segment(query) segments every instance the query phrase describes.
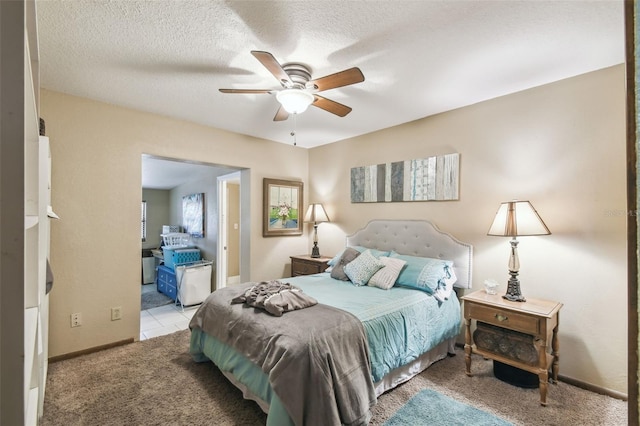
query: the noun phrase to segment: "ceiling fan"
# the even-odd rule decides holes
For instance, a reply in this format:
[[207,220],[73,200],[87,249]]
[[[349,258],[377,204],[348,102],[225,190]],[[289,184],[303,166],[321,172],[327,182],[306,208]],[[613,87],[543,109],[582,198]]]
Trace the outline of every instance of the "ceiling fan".
[[364,76],[359,68],[355,67],[323,77],[316,79],[312,79],[310,69],[305,65],[298,63],[288,63],[281,65],[271,53],[263,51],[250,51],[279,82],[283,89],[219,89],[221,93],[244,94],[275,94],[280,106],[273,121],[282,121],[287,119],[290,114],[299,114],[305,111],[310,104],[341,117],[345,116],[351,112],[352,108],[321,96],[316,93],[365,81]]

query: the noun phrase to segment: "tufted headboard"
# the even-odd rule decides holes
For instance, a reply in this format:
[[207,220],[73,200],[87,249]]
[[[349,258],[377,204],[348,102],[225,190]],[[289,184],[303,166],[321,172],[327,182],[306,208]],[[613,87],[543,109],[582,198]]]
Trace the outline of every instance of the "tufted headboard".
[[461,242],[451,235],[441,231],[429,221],[417,220],[372,220],[365,227],[346,237],[348,246],[361,246],[386,251],[393,250],[400,254],[423,257],[438,258],[453,261],[457,280],[455,287],[469,289],[472,285],[472,260],[473,248],[471,244]]

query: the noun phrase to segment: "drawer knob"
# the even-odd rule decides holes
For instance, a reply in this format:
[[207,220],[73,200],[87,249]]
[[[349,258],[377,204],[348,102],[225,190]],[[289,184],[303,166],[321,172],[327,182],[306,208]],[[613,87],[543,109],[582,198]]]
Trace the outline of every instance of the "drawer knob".
[[508,319],[508,317],[498,313],[493,316],[499,321],[501,322],[509,320]]

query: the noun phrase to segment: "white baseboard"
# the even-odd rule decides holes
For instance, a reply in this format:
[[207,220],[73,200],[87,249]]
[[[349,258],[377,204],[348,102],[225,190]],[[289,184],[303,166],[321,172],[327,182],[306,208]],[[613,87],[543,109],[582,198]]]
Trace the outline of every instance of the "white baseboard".
[[231,276],[227,277],[227,285],[232,285],[241,283],[240,282],[240,277],[239,275],[237,276]]

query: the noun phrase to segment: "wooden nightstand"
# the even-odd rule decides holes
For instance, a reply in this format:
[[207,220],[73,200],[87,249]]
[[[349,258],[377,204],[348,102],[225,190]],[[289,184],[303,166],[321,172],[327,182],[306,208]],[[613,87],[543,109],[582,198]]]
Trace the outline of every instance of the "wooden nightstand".
[[[477,291],[461,298],[464,302],[466,375],[471,376],[471,354],[475,353],[494,360],[538,375],[541,405],[546,405],[547,386],[549,379],[549,368],[552,372],[552,382],[557,383],[559,364],[559,343],[558,339],[559,311],[563,305],[557,302],[530,298],[525,302],[513,302],[503,299],[501,295],[490,295],[483,291]],[[472,320],[476,320],[476,329],[472,340],[471,327]]]
[[328,268],[328,261],[332,259],[328,257],[311,258],[310,255],[299,255],[295,256],[290,256],[291,260],[291,272],[292,276],[309,275],[323,272],[324,270]]

